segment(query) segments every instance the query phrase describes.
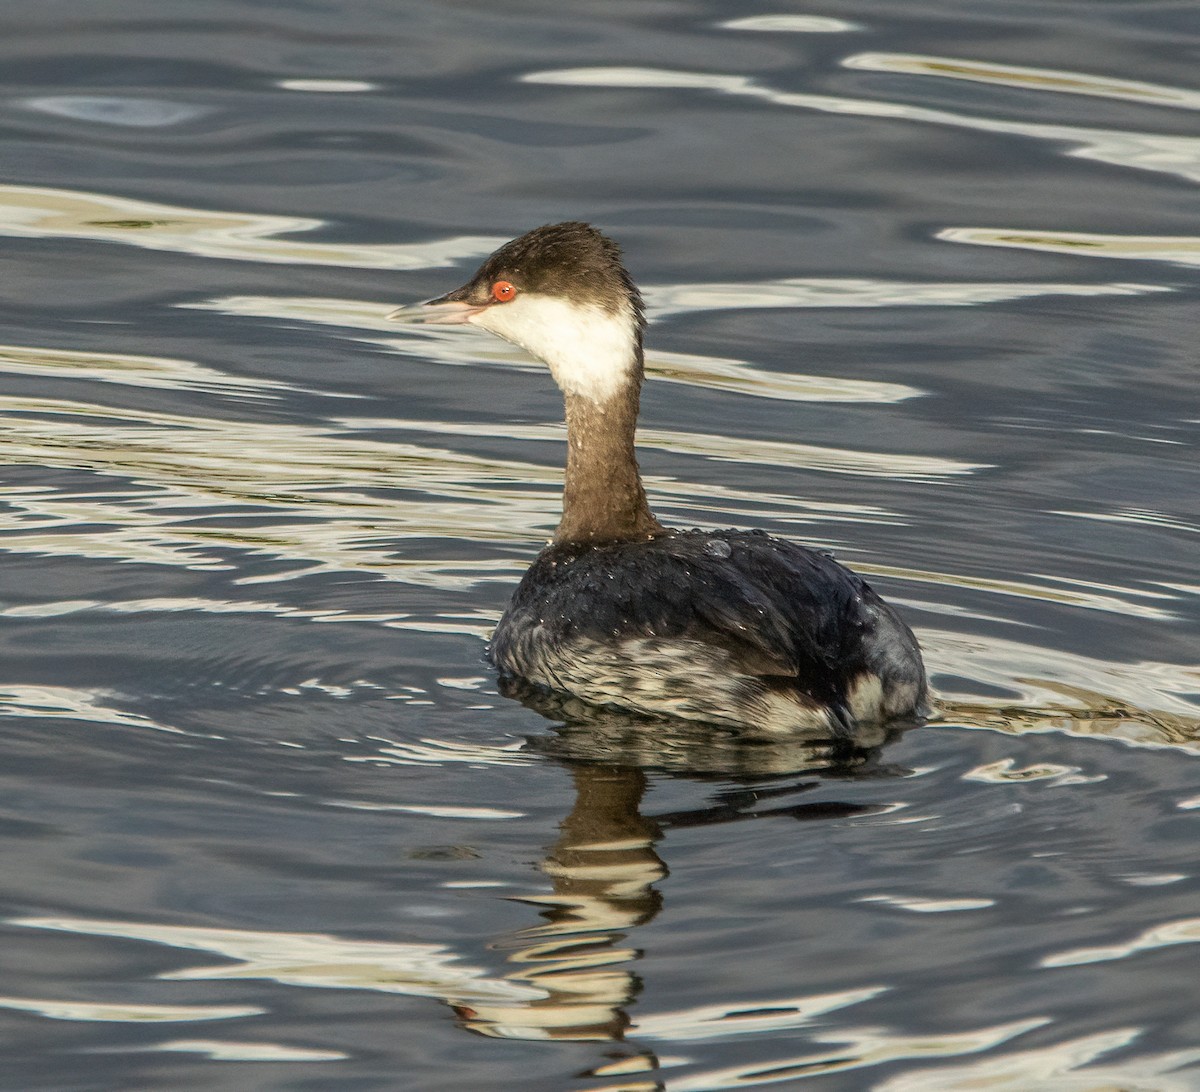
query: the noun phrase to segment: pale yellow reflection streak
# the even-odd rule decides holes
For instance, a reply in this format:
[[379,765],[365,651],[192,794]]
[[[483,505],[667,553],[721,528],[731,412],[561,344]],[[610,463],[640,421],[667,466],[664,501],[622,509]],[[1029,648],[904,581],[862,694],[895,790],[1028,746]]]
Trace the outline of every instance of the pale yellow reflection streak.
[[1044,957],[1038,965],[1044,968],[1053,968],[1112,961],[1127,958],[1139,953],[1179,945],[1200,943],[1200,917],[1168,922],[1146,929],[1126,943],[1071,949],[1057,954]]
[[138,1023],[193,1022],[232,1019],[261,1015],[269,1010],[254,1006],[210,1005],[177,1005],[76,1001],[60,1001],[28,998],[0,997],[0,1008],[33,1013],[51,1019],[68,1021]]
[[505,240],[496,237],[462,236],[420,244],[401,245],[300,242],[277,237],[312,231],[327,225],[320,219],[248,213],[207,211],[111,195],[30,186],[0,185],[0,234],[12,237],[84,239],[211,258],[245,261],[398,270],[410,270],[451,266],[463,259],[483,257]]
[[967,244],[1116,259],[1160,261],[1189,266],[1200,265],[1200,236],[1125,236],[1037,229],[952,227],[938,231],[935,236],[939,240]]
[[874,1092],[997,1092],[1029,1092],[1033,1090],[1085,1092],[1132,1092],[1136,1089],[1149,1092],[1193,1092],[1197,1087],[1195,1071],[1171,1077],[1172,1072],[1200,1061],[1200,1050],[1193,1049],[1128,1057],[1103,1065],[1092,1065],[1102,1055],[1132,1045],[1142,1032],[1136,1028],[1120,1028],[1060,1042],[1044,1048],[1013,1052],[967,1064],[939,1065],[935,1068],[910,1070],[874,1086]]
[[521,78],[525,82],[573,86],[706,91],[768,102],[778,106],[840,115],[915,122],[1064,143],[1070,146],[1067,155],[1128,168],[1166,173],[1200,183],[1200,138],[1097,129],[1058,124],[1020,122],[975,116],[900,103],[775,90],[747,76],[636,67],[590,67],[530,72]]
[[[1082,737],[1105,738],[1137,746],[1175,749],[1185,754],[1200,754],[1200,707],[1194,696],[1200,688],[1200,669],[1196,665],[1147,662],[1117,663],[995,637],[922,628],[921,639],[929,669],[935,677],[943,721],[1015,735],[1043,732],[1061,732]],[[950,676],[1012,692],[1013,698],[984,700],[957,689]]]
[[764,371],[741,360],[653,350],[646,353],[645,364],[647,376],[652,380],[680,383],[691,386],[787,401],[827,403],[895,403],[924,395],[925,391],[908,385],[877,380],[857,380],[831,376]]
[[1123,875],[1119,877],[1123,882],[1136,887],[1159,887],[1184,881],[1191,878],[1188,874],[1178,873],[1134,873]]
[[960,1033],[931,1033],[920,1035],[891,1034],[883,1030],[850,1028],[827,1031],[813,1037],[817,1042],[835,1044],[830,1049],[782,1058],[761,1059],[752,1063],[705,1071],[691,1075],[670,1078],[666,1086],[672,1092],[716,1092],[795,1081],[913,1059],[943,1059],[990,1050],[1026,1032],[1049,1023],[1045,1018],[1032,1018]]
[[[114,696],[107,691],[45,685],[30,686],[7,683],[0,685],[0,717],[47,718],[71,720],[150,730],[178,735],[197,735],[138,714],[118,709],[109,703]],[[203,738],[222,738],[205,734]]]
[[[1110,512],[1092,512],[1076,510],[1051,510],[1049,514],[1067,516],[1101,522],[1106,522],[1145,526],[1193,534],[1200,534],[1200,524],[1189,522],[1175,516],[1148,509],[1123,508]],[[1200,588],[1193,587],[1189,590],[1194,594],[1200,593]],[[1176,585],[1162,585],[1182,590],[1184,586]]]
[[383,85],[366,81],[323,78],[292,78],[276,80],[276,86],[284,90],[314,93],[363,93],[381,89]]
[[[0,617],[12,619],[42,619],[86,612],[123,614],[172,613],[257,614],[316,623],[368,623],[384,627],[421,632],[472,636],[482,641],[489,637],[499,616],[498,611],[481,610],[459,613],[443,613],[433,617],[417,617],[401,612],[370,612],[308,607],[301,605],[258,600],[215,599],[204,597],[150,597],[142,599],[118,600],[63,600],[11,605],[0,609]],[[378,684],[361,679],[352,682],[350,687],[325,685],[313,680],[298,685],[322,690],[334,696],[349,696],[357,688],[378,688]],[[237,582],[244,584],[256,582],[246,579]]]
[[[1169,747],[1200,755],[1200,717],[1174,715],[1153,707],[1142,708],[1103,691],[1090,691],[1040,678],[1016,678],[1007,681],[1022,690],[1059,691],[1060,698],[1039,702],[1025,701],[1012,703],[946,700],[941,703],[941,718],[970,727],[990,729],[1014,735],[1047,732],[1062,732],[1070,735],[1105,738],[1145,747]],[[1081,779],[1070,783],[1084,783],[1090,779]],[[971,668],[964,668],[959,673],[965,675]]]
[[653,318],[683,313],[738,309],[791,308],[825,309],[915,307],[965,307],[1051,296],[1103,297],[1143,295],[1175,290],[1167,286],[1123,282],[1092,284],[1061,282],[926,282],[887,281],[864,278],[789,278],[762,282],[700,283],[648,289],[648,314]]
[[847,57],[840,63],[848,69],[929,76],[1038,91],[1082,95],[1194,110],[1200,110],[1200,91],[1114,77],[1107,77],[1066,70],[1036,68],[969,59],[949,58],[926,55],[876,52],[864,52]]
[[[1165,621],[1178,617],[1174,612],[1145,603],[1131,601],[1137,599],[1173,601],[1179,597],[1168,592],[1103,585],[1042,574],[1026,574],[1033,579],[1004,579],[875,564],[854,559],[852,568],[864,574],[973,590],[1010,597],[1031,599],[1068,606]],[[930,610],[938,610],[938,604],[928,604]]]
[[639,1016],[631,1025],[629,1034],[674,1043],[728,1040],[751,1034],[794,1030],[815,1023],[821,1016],[868,1001],[888,991],[887,986],[872,986],[798,997],[746,999],[735,1004],[715,1004]]
[[818,33],[840,33],[861,29],[859,24],[832,17],[797,14],[769,14],[744,17],[727,21],[717,24],[724,29],[764,32]]
[[989,898],[928,898],[912,896],[880,894],[860,897],[855,900],[860,903],[879,904],[909,912],[926,914],[964,912],[991,908],[996,904],[996,900]]
[[533,1000],[545,995],[541,989],[487,977],[481,969],[463,963],[450,949],[442,945],[352,940],[331,935],[194,927],[55,916],[8,919],[11,925],[73,934],[124,938],[221,956],[232,963],[162,973],[160,980],[195,981],[265,979],[293,986],[365,990],[449,1000],[454,1002]]
[[351,1056],[344,1052],[265,1042],[202,1040],[172,1040],[142,1048],[132,1048],[139,1052],[173,1052],[202,1054],[213,1061],[242,1062],[325,1062],[345,1060]]
[[714,434],[688,433],[656,429],[640,429],[638,435],[639,444],[645,447],[698,455],[713,459],[761,465],[780,466],[858,476],[927,482],[968,475],[988,468],[988,464],[975,464],[928,456],[858,451],[779,441],[758,440]]
[[213,599],[205,597],[149,597],[141,599],[117,600],[63,600],[16,604],[0,609],[0,617],[15,619],[39,619],[89,612],[125,614],[148,613],[178,613],[193,612],[219,614],[264,614],[298,618],[314,622],[356,622],[365,621],[380,625],[402,622],[408,617],[401,613],[354,612],[332,609],[309,610],[297,605],[266,601]]
[[425,805],[410,805],[341,800],[327,800],[321,802],[326,806],[369,812],[393,812],[443,818],[452,818],[472,820],[502,820],[522,817],[525,813],[511,810],[486,807],[476,807],[446,804],[441,806]]
[[[0,345],[0,373],[18,374],[53,379],[82,379],[126,386],[199,391],[227,396],[250,396],[260,399],[279,399],[282,391],[311,391],[283,381],[231,375],[189,360],[98,351],[77,351],[24,346]],[[324,392],[336,397],[352,398],[356,395]]]

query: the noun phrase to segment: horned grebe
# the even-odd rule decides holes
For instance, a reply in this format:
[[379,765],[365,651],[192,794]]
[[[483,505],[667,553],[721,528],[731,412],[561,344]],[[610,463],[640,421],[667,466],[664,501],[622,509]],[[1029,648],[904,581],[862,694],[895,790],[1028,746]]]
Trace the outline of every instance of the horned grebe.
[[471,323],[522,347],[547,364],[564,397],[568,447],[561,522],[518,586],[489,643],[488,656],[502,675],[600,704],[653,716],[674,716],[764,732],[795,730],[841,735],[858,723],[926,715],[927,684],[919,647],[909,627],[863,580],[826,555],[757,531],[665,529],[649,510],[633,446],[643,374],[644,313],[640,294],[622,263],[618,245],[584,222],[567,222],[534,229],[496,250],[465,285],[429,302],[393,311],[392,318],[442,324]]

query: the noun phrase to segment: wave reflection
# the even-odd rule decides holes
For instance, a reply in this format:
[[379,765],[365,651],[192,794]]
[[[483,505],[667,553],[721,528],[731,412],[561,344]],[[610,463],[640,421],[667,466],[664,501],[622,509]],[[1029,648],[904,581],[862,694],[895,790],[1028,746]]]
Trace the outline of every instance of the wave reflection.
[[948,307],[972,306],[1051,296],[1125,296],[1174,291],[1171,287],[1131,283],[1078,284],[1058,282],[913,282],[851,278],[794,278],[770,281],[720,284],[696,284],[650,288],[647,292],[647,312],[652,318],[683,313],[732,309],[793,308],[880,308],[919,306]]
[[1196,1087],[1196,1073],[1169,1075],[1200,1060],[1200,1050],[1194,1049],[1126,1057],[1101,1065],[1092,1064],[1104,1055],[1131,1046],[1141,1034],[1140,1028],[1123,1028],[1062,1041],[1045,1048],[1017,1051],[971,1063],[912,1070],[875,1085],[875,1092],[972,1092],[983,1088],[991,1092],[1029,1092],[1033,1089],[1073,1089],[1082,1092],[1142,1089],[1155,1092],[1192,1092]]
[[349,1059],[350,1055],[343,1052],[300,1047],[290,1044],[263,1042],[205,1040],[172,1040],[138,1049],[148,1052],[167,1052],[200,1054],[213,1061],[236,1062],[311,1062],[322,1063]]
[[1039,963],[1040,967],[1053,968],[1112,961],[1127,958],[1139,953],[1179,945],[1200,943],[1200,917],[1167,922],[1147,929],[1126,943],[1073,949],[1045,957]]
[[[953,674],[936,678],[942,722],[1018,735],[1057,731],[1076,736],[1109,739],[1136,746],[1176,749],[1182,753],[1200,755],[1200,670],[1193,664],[1138,662],[1124,664],[998,638],[922,629],[921,638],[932,675],[944,670]],[[1042,771],[1049,784],[1084,784],[1095,780],[1065,767]],[[1010,693],[1012,698],[983,700],[962,689],[962,679]],[[1003,767],[989,771],[997,780],[1020,780],[1019,773],[1002,778]],[[1033,777],[1039,766],[1024,772]]]
[[[145,729],[177,735],[198,735],[139,714],[117,708],[109,701],[115,696],[107,691],[44,685],[33,686],[5,683],[0,686],[0,717],[47,718],[99,723],[139,729]],[[204,738],[221,738],[208,735]]]
[[938,77],[1038,91],[1082,95],[1194,110],[1200,109],[1200,91],[1064,70],[1028,67],[983,61],[912,54],[865,52],[842,59],[843,67],[858,70]]
[[1200,266],[1200,236],[1127,236],[1037,229],[1033,230],[969,227],[950,227],[938,231],[935,236],[938,240],[983,246],[1002,247],[1051,253],[1062,253],[1091,257],[1159,261],[1188,266]]
[[33,1013],[49,1019],[70,1021],[136,1023],[191,1022],[234,1019],[264,1014],[268,1010],[255,1006],[211,1005],[176,1005],[75,1001],[60,1001],[28,998],[0,997],[0,1008]]
[[328,935],[164,925],[126,921],[53,916],[9,919],[9,923],[18,927],[143,941],[178,949],[202,951],[233,962],[225,964],[166,972],[156,977],[165,981],[197,981],[266,979],[289,985],[322,988],[348,988],[461,1001],[533,1000],[543,996],[543,991],[501,979],[489,978],[478,968],[463,963],[457,955],[443,945],[354,940]]
[[[0,345],[0,372],[52,379],[82,379],[125,386],[197,391],[232,397],[248,397],[266,400],[279,400],[284,392],[314,393],[307,389],[274,379],[269,380],[221,372],[190,360],[100,351],[78,351],[25,346]],[[345,393],[339,397],[356,397]]]
[[[1165,591],[1154,591],[1144,588],[1118,586],[1039,574],[1026,574],[1026,579],[991,577],[924,570],[905,566],[888,566],[855,559],[853,567],[860,573],[1005,596],[1162,621],[1175,620],[1179,615],[1159,604],[1176,600],[1181,597]],[[949,610],[942,604],[926,602],[921,606],[932,611]]]
[[[1032,1018],[958,1033],[932,1033],[913,1035],[893,1034],[881,1029],[852,1028],[824,1031],[812,1037],[816,1042],[830,1045],[826,1048],[810,1053],[777,1058],[761,1058],[749,1063],[709,1070],[669,1080],[670,1092],[715,1092],[781,1083],[839,1073],[911,1059],[948,1058],[990,1050],[1018,1036],[1048,1023],[1045,1018]],[[943,1087],[935,1079],[916,1087],[927,1089]]]
[[795,14],[771,14],[743,17],[722,22],[717,25],[724,29],[764,32],[816,33],[842,33],[861,29],[861,25],[837,18],[822,16]]
[[33,111],[93,123],[136,128],[157,128],[175,125],[212,113],[212,107],[144,97],[87,95],[54,95],[17,100],[17,104]]
[[299,242],[276,237],[314,231],[328,225],[319,219],[232,212],[216,212],[157,203],[133,198],[32,186],[0,185],[0,234],[13,237],[87,239],[210,258],[257,262],[400,270],[411,270],[452,266],[462,259],[483,257],[505,240],[497,237],[465,236],[423,244],[394,245]]
[[1099,129],[1057,124],[1021,122],[976,116],[894,102],[779,91],[747,76],[653,68],[600,66],[533,71],[520,77],[523,82],[572,86],[709,91],[764,101],[778,106],[841,115],[907,121],[1070,144],[1068,155],[1128,168],[1169,174],[1200,183],[1200,138]]

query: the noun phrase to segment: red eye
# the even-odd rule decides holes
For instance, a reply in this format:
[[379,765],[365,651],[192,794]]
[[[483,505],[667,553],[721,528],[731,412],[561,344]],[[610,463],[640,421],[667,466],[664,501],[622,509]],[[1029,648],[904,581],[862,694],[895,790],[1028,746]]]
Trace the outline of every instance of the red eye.
[[505,280],[499,280],[492,285],[491,293],[494,299],[499,302],[506,302],[514,298],[517,293],[516,286],[510,282]]

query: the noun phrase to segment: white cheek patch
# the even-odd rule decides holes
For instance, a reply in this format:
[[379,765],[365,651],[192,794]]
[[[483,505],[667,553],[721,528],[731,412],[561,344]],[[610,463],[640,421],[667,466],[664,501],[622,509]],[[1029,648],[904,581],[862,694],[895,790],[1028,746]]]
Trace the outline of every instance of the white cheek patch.
[[492,305],[470,318],[469,322],[523,348],[548,365],[557,384],[564,392],[582,396],[598,402],[607,401],[626,384],[635,367],[636,332],[633,313],[622,310],[614,314],[590,307],[570,304],[556,298],[525,293],[508,303]]

